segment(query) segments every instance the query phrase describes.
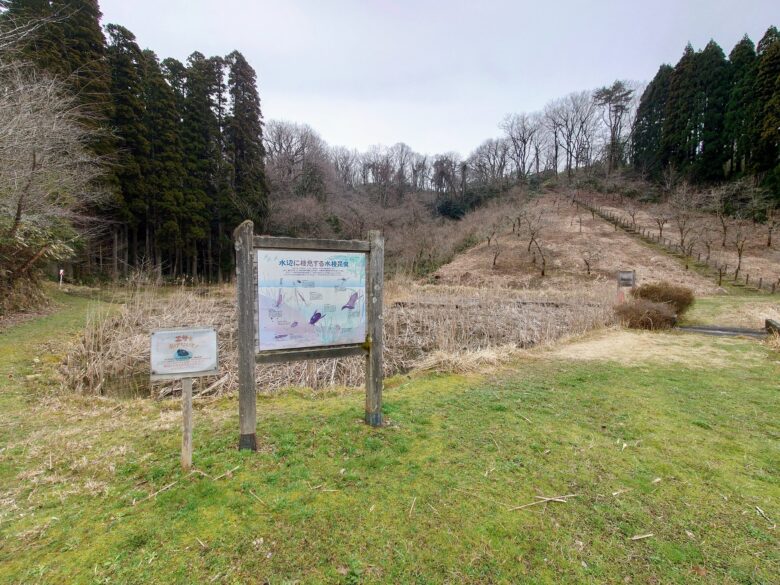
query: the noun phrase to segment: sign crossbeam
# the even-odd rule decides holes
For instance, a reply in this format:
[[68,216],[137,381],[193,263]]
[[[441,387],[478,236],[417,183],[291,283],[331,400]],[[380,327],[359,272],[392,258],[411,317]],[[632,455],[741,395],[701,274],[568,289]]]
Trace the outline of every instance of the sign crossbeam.
[[261,249],[285,249],[315,251],[370,252],[370,243],[365,241],[357,240],[335,240],[304,238],[278,237],[269,236],[253,236],[253,247]]
[[358,355],[364,355],[368,353],[368,349],[365,343],[359,344],[347,344],[339,346],[312,347],[308,348],[296,349],[276,350],[264,352],[258,352],[255,357],[256,363],[260,364],[279,363],[288,361],[325,359],[346,357]]

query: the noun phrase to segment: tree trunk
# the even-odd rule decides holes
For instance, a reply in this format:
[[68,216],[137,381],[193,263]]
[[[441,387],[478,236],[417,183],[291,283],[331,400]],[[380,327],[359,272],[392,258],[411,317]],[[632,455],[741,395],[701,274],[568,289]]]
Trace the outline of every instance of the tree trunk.
[[114,282],[118,281],[119,274],[118,265],[119,232],[118,226],[115,226],[113,230],[113,239],[112,262],[112,278]]

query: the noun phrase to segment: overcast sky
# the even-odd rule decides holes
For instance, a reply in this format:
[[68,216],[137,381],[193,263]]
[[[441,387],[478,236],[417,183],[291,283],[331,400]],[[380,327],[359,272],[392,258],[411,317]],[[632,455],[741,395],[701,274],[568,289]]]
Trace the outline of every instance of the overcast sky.
[[364,149],[373,144],[392,144],[403,141],[419,152],[436,153],[454,150],[466,155],[483,140],[499,134],[498,125],[505,113],[540,110],[547,101],[576,90],[590,89],[611,83],[615,79],[650,81],[662,62],[676,63],[688,41],[699,50],[713,37],[727,53],[746,32],[756,43],[770,24],[780,25],[780,9],[777,0],[613,0],[460,1],[455,0],[100,0],[105,23],[120,23],[135,33],[142,48],[152,48],[161,59],[170,56],[183,60],[195,49],[209,56],[240,50],[257,71],[264,117],[309,123],[329,143]]

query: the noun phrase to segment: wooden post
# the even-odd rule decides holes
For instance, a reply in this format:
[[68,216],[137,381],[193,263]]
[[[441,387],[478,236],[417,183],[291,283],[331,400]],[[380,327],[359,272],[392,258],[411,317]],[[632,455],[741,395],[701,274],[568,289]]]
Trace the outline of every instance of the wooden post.
[[760,290],[762,289],[763,281],[763,277],[761,277],[759,278],[758,289]]
[[193,420],[192,411],[192,378],[182,378],[182,444],[181,461],[182,467],[186,472],[192,467],[192,453],[193,449],[192,444]]
[[366,358],[366,387],[365,420],[367,424],[377,427],[382,425],[383,354],[383,310],[384,241],[380,232],[371,230],[368,235],[370,246],[367,289],[368,293],[367,304],[367,340],[369,347],[369,352]]
[[248,220],[238,226],[234,233],[236,256],[236,265],[238,308],[239,388],[239,424],[240,430],[239,449],[257,451],[256,431],[255,342],[255,297],[253,240],[254,232],[253,222]]

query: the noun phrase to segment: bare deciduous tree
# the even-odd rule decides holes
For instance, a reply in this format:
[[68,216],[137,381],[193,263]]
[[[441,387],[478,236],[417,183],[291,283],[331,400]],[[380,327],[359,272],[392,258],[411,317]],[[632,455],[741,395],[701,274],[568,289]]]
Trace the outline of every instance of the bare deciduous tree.
[[749,237],[749,233],[752,226],[752,221],[745,218],[738,218],[734,221],[733,232],[731,240],[733,248],[737,255],[737,265],[735,269],[734,276],[735,280],[738,278],[741,271],[744,253]]
[[663,239],[663,231],[665,226],[670,222],[671,214],[667,206],[662,204],[658,204],[653,206],[651,211],[653,220],[655,223],[659,231],[659,238]]
[[588,276],[590,276],[592,271],[596,264],[601,258],[601,251],[594,245],[589,245],[583,249],[582,255],[582,259],[586,267],[586,271]]
[[86,147],[96,138],[96,130],[86,127],[87,114],[80,110],[74,97],[67,94],[62,84],[55,79],[40,75],[21,64],[4,61],[0,65],[0,145],[0,281],[4,287],[12,287],[17,279],[29,276],[33,268],[44,259],[63,259],[71,256],[74,243],[100,228],[90,215],[107,194],[96,186],[97,180],[104,172],[104,162]]

